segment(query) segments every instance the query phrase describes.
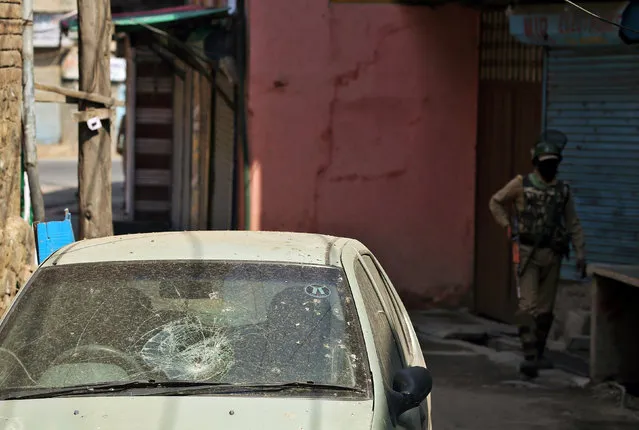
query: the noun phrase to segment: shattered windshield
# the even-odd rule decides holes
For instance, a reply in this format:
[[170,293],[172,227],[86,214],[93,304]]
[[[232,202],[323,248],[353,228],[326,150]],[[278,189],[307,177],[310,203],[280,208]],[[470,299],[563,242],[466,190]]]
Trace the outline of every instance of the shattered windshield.
[[276,263],[201,261],[154,261],[150,262],[118,262],[56,266],[41,269],[18,300],[0,330],[0,390],[73,386],[118,381],[201,381],[237,384],[265,384],[308,382],[364,389],[368,385],[364,346],[349,287],[341,270],[334,267]]

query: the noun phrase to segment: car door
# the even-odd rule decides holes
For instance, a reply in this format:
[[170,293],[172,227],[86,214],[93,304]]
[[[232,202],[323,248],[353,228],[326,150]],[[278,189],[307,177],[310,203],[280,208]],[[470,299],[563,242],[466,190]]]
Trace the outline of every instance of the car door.
[[[413,329],[407,326],[407,320],[403,306],[399,302],[399,298],[379,263],[370,252],[361,252],[359,258],[365,269],[369,278],[372,282],[382,308],[379,314],[383,314],[387,321],[392,334],[393,340],[398,352],[399,358],[394,371],[411,366],[424,366],[423,360],[416,359],[418,355],[415,350],[420,345],[415,341]],[[429,428],[427,404],[422,407],[408,411],[401,416],[397,427],[413,430]]]

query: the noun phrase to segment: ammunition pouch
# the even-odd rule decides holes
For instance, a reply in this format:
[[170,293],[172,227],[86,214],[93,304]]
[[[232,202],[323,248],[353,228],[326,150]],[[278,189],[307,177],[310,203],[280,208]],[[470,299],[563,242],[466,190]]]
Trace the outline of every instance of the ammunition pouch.
[[552,236],[550,248],[558,255],[567,259],[569,258],[570,250],[570,244],[571,238],[569,234],[564,230],[556,229],[553,236]]
[[528,234],[522,234],[520,237],[520,245],[535,247],[538,249],[551,249],[556,254],[568,260],[570,252],[570,243],[571,239],[569,233],[558,230],[552,235],[548,234],[544,234],[540,236]]

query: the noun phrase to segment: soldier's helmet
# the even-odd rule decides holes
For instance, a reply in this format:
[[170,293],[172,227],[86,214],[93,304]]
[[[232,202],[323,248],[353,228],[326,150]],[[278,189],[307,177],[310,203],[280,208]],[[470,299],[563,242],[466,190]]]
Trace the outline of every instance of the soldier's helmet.
[[532,160],[534,165],[539,161],[549,158],[555,158],[562,162],[562,153],[568,139],[564,133],[554,130],[548,130],[540,135],[532,152]]

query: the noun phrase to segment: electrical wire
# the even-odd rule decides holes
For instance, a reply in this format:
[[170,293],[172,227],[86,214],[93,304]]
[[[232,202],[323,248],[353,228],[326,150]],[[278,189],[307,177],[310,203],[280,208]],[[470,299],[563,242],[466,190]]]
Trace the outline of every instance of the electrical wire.
[[595,18],[614,26],[620,29],[628,31],[639,34],[639,30],[624,26],[617,23],[613,21],[607,19],[593,12],[574,2],[570,0],[564,0],[565,2]]

